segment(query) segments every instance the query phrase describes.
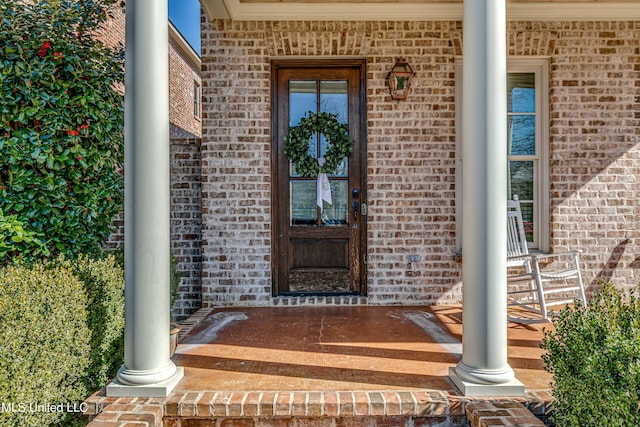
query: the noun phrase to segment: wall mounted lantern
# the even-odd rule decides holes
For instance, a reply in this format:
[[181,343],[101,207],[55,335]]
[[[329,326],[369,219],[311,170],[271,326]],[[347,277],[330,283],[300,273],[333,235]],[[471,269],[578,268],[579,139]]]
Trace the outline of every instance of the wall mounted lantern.
[[398,58],[391,71],[386,75],[386,81],[389,87],[392,100],[404,100],[407,98],[411,84],[415,75],[411,67],[404,58]]

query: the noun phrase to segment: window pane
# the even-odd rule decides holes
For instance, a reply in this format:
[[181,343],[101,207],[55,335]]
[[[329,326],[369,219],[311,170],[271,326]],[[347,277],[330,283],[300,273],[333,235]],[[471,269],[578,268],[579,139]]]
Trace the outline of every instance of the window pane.
[[536,83],[535,74],[531,73],[510,73],[507,77],[507,101],[508,111],[511,113],[534,113],[536,110],[536,94],[535,85]]
[[338,120],[343,123],[348,123],[348,110],[347,81],[320,81],[320,111],[327,112],[338,115]]
[[509,198],[512,199],[516,194],[520,200],[526,238],[528,242],[534,242],[534,161],[509,161]]
[[525,236],[527,242],[534,242],[534,203],[526,201],[520,204],[523,221]]
[[326,226],[346,225],[348,218],[348,181],[344,180],[330,180],[331,195],[332,199],[332,205],[323,200],[323,209],[321,217],[321,223]]
[[317,88],[316,81],[289,81],[289,105],[290,109],[289,126],[292,127],[297,125],[302,117],[306,115],[308,111],[316,112],[317,106]]
[[330,177],[347,177],[348,175],[348,159],[346,156],[342,161],[336,168],[333,173],[327,175]]
[[[289,82],[289,126],[294,127],[299,123],[301,118],[307,115],[309,111],[316,112],[317,106],[317,81],[295,81],[293,80]],[[309,145],[309,155],[316,159],[318,155],[317,133],[310,138]],[[290,164],[290,176],[299,176],[293,164]]]
[[200,97],[201,99],[200,92],[200,85],[198,82],[194,82],[194,116],[199,117],[200,117]]
[[508,151],[509,155],[535,155],[535,131],[535,116],[531,115],[517,115],[508,117]]
[[290,181],[290,211],[291,225],[304,225],[315,226],[317,222],[316,195],[316,180],[306,180],[304,181]]
[[533,200],[534,194],[534,161],[509,161],[509,198],[512,199],[514,195],[517,195],[521,201],[529,200]]
[[[320,111],[332,113],[337,115],[338,120],[342,123],[348,124],[348,97],[347,90],[348,88],[347,81],[320,81]],[[348,160],[346,157],[341,164],[337,167],[335,171],[331,176],[347,176],[348,166]],[[320,137],[320,156],[323,157],[329,148],[329,142],[322,134]]]

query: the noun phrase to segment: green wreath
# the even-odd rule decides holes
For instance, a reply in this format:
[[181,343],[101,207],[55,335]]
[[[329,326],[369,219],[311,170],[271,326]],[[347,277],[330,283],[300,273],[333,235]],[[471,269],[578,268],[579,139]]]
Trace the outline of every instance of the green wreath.
[[[352,151],[352,142],[348,135],[348,125],[339,122],[337,115],[325,112],[316,113],[309,111],[306,116],[301,119],[298,125],[291,128],[285,138],[285,146],[284,151],[290,162],[294,164],[297,173],[304,177],[314,177],[321,173],[333,173],[345,157],[349,156]],[[320,166],[317,159],[309,154],[309,141],[315,132],[322,133],[331,145],[324,156],[325,161],[324,165]]]

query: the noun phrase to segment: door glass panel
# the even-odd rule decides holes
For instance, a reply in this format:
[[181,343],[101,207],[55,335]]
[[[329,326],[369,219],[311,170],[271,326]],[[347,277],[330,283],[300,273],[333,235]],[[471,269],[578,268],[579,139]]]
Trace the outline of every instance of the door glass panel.
[[[295,171],[295,165],[290,165],[290,187],[291,225],[322,226],[345,226],[348,222],[348,181],[343,178],[348,178],[348,158],[345,158],[329,177],[342,179],[330,179],[331,203],[323,199],[323,206],[319,222],[316,194],[317,182],[316,177],[309,177],[303,178]],[[348,123],[348,84],[346,80],[332,81],[322,81],[290,80],[289,85],[289,126],[293,127],[311,111],[316,112],[328,112],[336,115],[341,123]],[[325,155],[330,146],[329,141],[323,135],[318,132],[311,137],[309,143],[309,155],[315,158],[319,158]]]
[[535,130],[535,115],[513,115],[508,117],[508,139],[509,155],[535,155],[535,143],[536,139]]
[[[348,88],[347,81],[320,81],[320,111],[336,114],[339,122],[348,124],[348,95],[347,90]],[[343,177],[348,175],[348,160],[346,157],[330,176],[335,177]],[[320,152],[318,156],[323,157],[329,148],[329,141],[322,135],[320,135]]]
[[291,225],[310,225],[314,226],[317,224],[316,193],[316,180],[303,180],[301,181],[290,181],[290,193],[291,197],[290,210]]
[[348,123],[348,110],[347,81],[320,81],[320,111],[327,112],[333,114],[337,114],[339,122]]
[[308,111],[317,111],[317,81],[292,81],[289,82],[289,105],[290,117],[289,126],[292,127],[297,125],[302,117],[306,115]]
[[[293,80],[289,82],[289,127],[295,127],[308,112],[317,110],[317,81],[297,81]],[[317,159],[318,143],[318,135],[314,134],[310,139],[309,144],[309,155]],[[295,165],[290,164],[290,176],[300,176],[295,169]]]
[[324,226],[335,226],[346,225],[348,221],[348,182],[344,180],[331,180],[330,182],[332,205],[323,200],[323,208],[321,216],[321,224]]

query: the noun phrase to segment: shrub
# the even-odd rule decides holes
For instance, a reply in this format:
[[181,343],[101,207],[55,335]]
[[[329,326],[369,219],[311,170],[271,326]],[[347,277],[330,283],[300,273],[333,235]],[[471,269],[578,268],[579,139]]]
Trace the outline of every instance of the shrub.
[[[38,261],[30,265],[23,263],[4,267],[0,271],[0,321],[3,326],[0,332],[0,403],[5,405],[0,414],[0,426],[12,426],[83,425],[78,413],[31,411],[34,404],[66,405],[79,411],[79,404],[91,393],[106,384],[107,380],[113,377],[123,361],[124,307],[124,272],[113,256],[93,259],[82,255],[77,260],[71,261],[61,257],[53,261]],[[11,403],[17,411],[27,405],[24,412],[6,412]]]
[[0,203],[5,215],[14,217],[37,235],[45,235],[49,251],[73,255],[96,252],[110,232],[111,219],[122,208],[123,190],[121,171],[123,159],[123,118],[121,86],[123,79],[123,48],[108,48],[96,39],[95,35],[108,18],[109,9],[115,6],[116,0],[77,1],[73,0],[0,1],[0,152]]
[[180,296],[178,291],[180,283],[182,279],[182,275],[178,269],[178,259],[171,252],[170,257],[170,307],[173,308],[174,303]]
[[67,263],[72,265],[74,271],[83,284],[88,298],[88,315],[87,324],[91,332],[90,353],[90,364],[86,373],[86,384],[90,392],[94,391],[106,384],[107,380],[114,377],[118,369],[123,364],[124,344],[124,272],[122,268],[116,261],[115,257],[111,255],[100,259],[93,259],[86,256],[79,257],[77,261]]
[[1,208],[0,210],[0,265],[4,265],[14,259],[23,259],[28,260],[33,257],[44,255],[48,255],[48,250],[42,240],[42,235],[30,230],[25,229],[23,223],[17,219],[15,215],[9,216],[5,216]]
[[84,375],[90,360],[90,332],[88,327],[87,296],[82,283],[68,265],[46,266],[42,263],[31,265],[9,266],[0,269],[0,371],[0,403],[13,406],[14,412],[3,410],[0,416],[0,426],[27,426],[42,427],[57,422],[67,422],[72,414],[64,412],[32,411],[32,405],[40,404],[65,405],[78,405],[87,395]]
[[567,427],[612,426],[634,427],[640,424],[640,301],[635,295],[627,296],[608,282],[593,298],[586,308],[578,304],[564,309],[554,316],[555,331],[545,331],[541,347],[548,352],[543,357],[546,370],[554,375],[553,392],[555,398],[553,420],[559,426]]

